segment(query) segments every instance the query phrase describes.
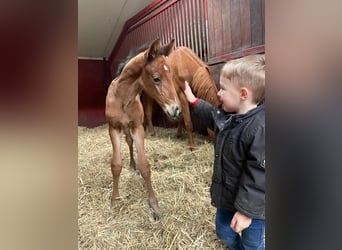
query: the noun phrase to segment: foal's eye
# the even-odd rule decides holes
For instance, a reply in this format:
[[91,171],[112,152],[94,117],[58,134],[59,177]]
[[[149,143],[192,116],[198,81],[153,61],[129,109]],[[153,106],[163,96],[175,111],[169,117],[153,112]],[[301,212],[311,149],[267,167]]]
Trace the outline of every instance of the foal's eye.
[[153,80],[155,84],[159,84],[161,81],[162,80],[158,77],[153,77]]

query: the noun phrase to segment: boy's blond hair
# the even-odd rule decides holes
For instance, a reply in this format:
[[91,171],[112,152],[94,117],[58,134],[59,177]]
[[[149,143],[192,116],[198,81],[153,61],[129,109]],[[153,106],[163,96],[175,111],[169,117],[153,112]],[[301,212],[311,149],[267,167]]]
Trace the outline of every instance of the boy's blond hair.
[[221,77],[227,78],[231,80],[235,79],[237,84],[239,84],[239,87],[246,87],[252,91],[253,101],[257,104],[265,98],[265,54],[257,54],[255,55],[251,55],[229,61],[222,67],[221,72]]

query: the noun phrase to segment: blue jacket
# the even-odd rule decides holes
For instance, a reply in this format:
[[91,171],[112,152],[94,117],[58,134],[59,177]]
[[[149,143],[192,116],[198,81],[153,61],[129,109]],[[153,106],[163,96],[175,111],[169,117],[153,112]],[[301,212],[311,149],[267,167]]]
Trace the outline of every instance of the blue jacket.
[[216,108],[210,104],[200,99],[198,103],[192,110],[193,114],[197,116],[206,126],[215,132],[215,152],[214,167],[210,191],[211,195],[211,204],[218,208],[223,208],[233,212],[237,210],[246,215],[255,219],[265,219],[265,104],[263,102],[256,107],[245,114],[239,115],[225,112],[224,110]]

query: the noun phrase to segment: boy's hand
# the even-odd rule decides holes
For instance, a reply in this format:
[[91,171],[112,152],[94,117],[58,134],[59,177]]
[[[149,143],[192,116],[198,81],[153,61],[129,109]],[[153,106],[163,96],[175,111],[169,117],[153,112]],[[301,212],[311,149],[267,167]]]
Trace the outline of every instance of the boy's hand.
[[238,211],[236,211],[232,219],[230,226],[236,233],[240,233],[243,230],[247,228],[251,224],[252,220],[251,218],[246,216]]
[[193,103],[196,99],[196,98],[193,93],[190,87],[188,82],[186,80],[185,83],[185,88],[184,92],[186,97],[188,101],[188,102]]

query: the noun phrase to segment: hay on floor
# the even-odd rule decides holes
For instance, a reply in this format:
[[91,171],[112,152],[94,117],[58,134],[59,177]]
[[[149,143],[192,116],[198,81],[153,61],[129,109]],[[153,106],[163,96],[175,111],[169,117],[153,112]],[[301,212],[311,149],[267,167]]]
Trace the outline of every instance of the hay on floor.
[[112,177],[110,167],[112,151],[107,125],[90,129],[78,127],[79,147],[79,199],[78,203],[79,219],[79,249],[226,249],[222,242],[218,240],[214,230],[214,216],[215,210],[210,203],[209,189],[211,181],[213,158],[213,145],[209,137],[194,133],[196,148],[193,152],[187,148],[188,139],[185,132],[182,139],[176,139],[176,129],[171,128],[167,129],[156,127],[157,136],[153,137],[146,133],[145,145],[146,153],[152,169],[152,184],[158,200],[162,216],[159,221],[154,221],[151,210],[147,202],[147,193],[143,179],[138,171],[130,170],[128,146],[122,137],[122,150],[123,168],[120,178],[119,189],[122,199],[113,210],[109,207],[112,188]]

